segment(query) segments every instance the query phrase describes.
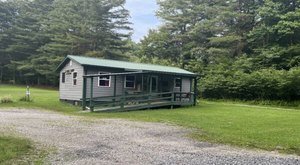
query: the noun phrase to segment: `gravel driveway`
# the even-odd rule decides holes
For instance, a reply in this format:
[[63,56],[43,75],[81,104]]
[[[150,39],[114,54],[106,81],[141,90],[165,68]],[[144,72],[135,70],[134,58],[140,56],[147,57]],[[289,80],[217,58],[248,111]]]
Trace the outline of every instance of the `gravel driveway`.
[[39,144],[43,144],[47,147],[55,147],[57,150],[55,154],[50,154],[47,160],[48,164],[106,164],[128,164],[132,165],[139,164],[143,165],[150,164],[186,164],[190,165],[197,164],[270,164],[300,164],[300,157],[294,156],[281,155],[274,153],[259,151],[249,151],[242,149],[234,148],[222,145],[215,145],[204,142],[197,142],[185,137],[190,132],[183,128],[157,123],[134,122],[130,121],[115,119],[110,119],[88,120],[78,117],[72,117],[50,112],[33,110],[17,109],[10,109],[8,110],[0,110],[0,131],[13,131],[31,139]]

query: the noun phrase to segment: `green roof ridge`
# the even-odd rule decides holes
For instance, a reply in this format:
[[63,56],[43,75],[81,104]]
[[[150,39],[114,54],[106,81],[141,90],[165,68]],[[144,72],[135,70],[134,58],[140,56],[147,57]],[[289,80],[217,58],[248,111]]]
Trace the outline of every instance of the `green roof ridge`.
[[[102,66],[105,67],[120,68],[138,70],[144,70],[160,72],[166,72],[182,74],[195,75],[195,74],[184,69],[177,67],[171,66],[167,66],[154,64],[140,63],[125,61],[115,60],[98,58],[96,57],[91,57],[72,55],[68,55],[65,59],[69,58],[78,62],[79,64],[84,65]],[[108,65],[105,62],[110,62],[122,65],[124,65],[125,66],[120,66]],[[82,61],[86,59],[87,60],[96,60],[94,61]],[[101,62],[104,62],[104,63],[101,64]],[[98,59],[98,63],[97,61]]]
[[76,58],[76,57],[85,58],[100,60],[114,61],[118,62],[122,62],[132,64],[137,64],[150,65],[154,66],[167,67],[179,69],[185,70],[183,69],[178,67],[172,66],[168,66],[156,64],[144,63],[135,62],[125,61],[120,60],[108,59],[93,57],[81,56],[71,55],[67,55],[69,56],[73,57],[72,56]]

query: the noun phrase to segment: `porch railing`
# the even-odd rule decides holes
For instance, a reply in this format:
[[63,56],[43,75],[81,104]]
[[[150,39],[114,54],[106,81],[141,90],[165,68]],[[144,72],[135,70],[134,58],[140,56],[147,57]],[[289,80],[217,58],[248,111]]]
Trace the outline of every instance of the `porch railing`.
[[94,109],[106,111],[113,110],[123,110],[140,109],[144,109],[162,106],[186,105],[193,105],[194,103],[194,93],[190,92],[164,92],[162,93],[158,93],[136,94],[122,95],[114,96],[96,97],[91,99],[87,98],[86,100],[86,104],[85,104],[92,112]]

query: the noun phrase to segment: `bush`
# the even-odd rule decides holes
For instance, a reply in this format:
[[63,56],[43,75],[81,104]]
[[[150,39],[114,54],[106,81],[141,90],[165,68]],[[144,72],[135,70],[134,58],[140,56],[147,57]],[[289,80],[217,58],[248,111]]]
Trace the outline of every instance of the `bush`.
[[11,97],[10,96],[6,96],[1,98],[0,103],[13,103],[13,101]]
[[19,101],[26,102],[33,102],[33,100],[32,99],[27,97],[28,96],[24,96],[20,98]]
[[220,73],[209,74],[204,77],[200,82],[200,90],[203,98],[224,99],[230,99],[253,100],[275,100],[294,101],[300,99],[300,67],[296,67],[288,71],[284,70],[267,69],[263,69],[255,71],[251,73],[246,73],[238,71],[230,74]]

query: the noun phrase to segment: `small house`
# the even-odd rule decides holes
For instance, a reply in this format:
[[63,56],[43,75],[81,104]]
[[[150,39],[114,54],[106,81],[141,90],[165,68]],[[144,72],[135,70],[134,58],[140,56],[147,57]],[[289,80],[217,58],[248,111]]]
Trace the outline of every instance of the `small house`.
[[59,89],[59,94],[60,100],[82,105],[83,110],[90,109],[88,110],[109,111],[134,110],[161,107],[170,107],[188,105],[196,105],[196,98],[195,94],[197,83],[197,76],[193,73],[179,68],[159,65],[145,64],[121,61],[87,57],[68,55],[61,63],[56,70],[60,72]]

